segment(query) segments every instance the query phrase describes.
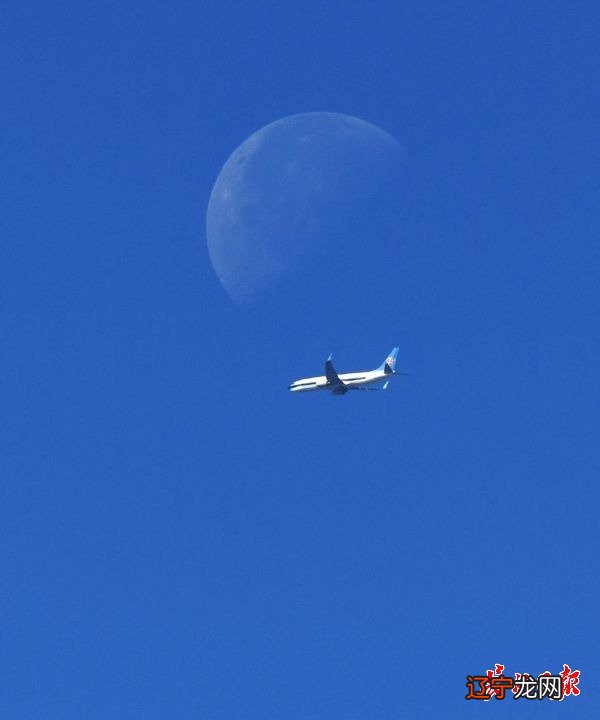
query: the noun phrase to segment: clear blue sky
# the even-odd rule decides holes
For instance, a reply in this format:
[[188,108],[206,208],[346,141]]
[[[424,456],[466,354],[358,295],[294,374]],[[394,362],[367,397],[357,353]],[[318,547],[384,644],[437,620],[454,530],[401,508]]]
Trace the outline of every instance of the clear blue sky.
[[[2,199],[0,256],[2,438],[1,465],[0,715],[7,718],[156,718],[345,720],[488,716],[492,705],[465,701],[465,677],[503,662],[509,673],[581,668],[581,697],[533,704],[526,712],[537,717],[593,718],[600,712],[598,483],[600,472],[600,259],[598,246],[600,172],[599,13],[596,3],[539,2],[363,4],[119,3],[7,3],[0,25]],[[377,124],[399,140],[406,168],[397,239],[384,261],[396,280],[369,322],[325,339],[300,312],[290,327],[287,307],[238,309],[227,298],[209,264],[204,225],[209,192],[225,159],[251,132],[284,115],[317,110],[347,113]],[[286,391],[291,379],[320,372],[326,355],[334,350],[339,371],[375,367],[397,343],[400,367],[411,372],[386,393],[294,396]],[[504,718],[525,712],[511,699],[495,711]],[[350,232],[347,246],[361,258],[365,238]],[[366,270],[361,293],[376,298],[379,289]],[[337,302],[355,298],[355,287],[342,286]]]

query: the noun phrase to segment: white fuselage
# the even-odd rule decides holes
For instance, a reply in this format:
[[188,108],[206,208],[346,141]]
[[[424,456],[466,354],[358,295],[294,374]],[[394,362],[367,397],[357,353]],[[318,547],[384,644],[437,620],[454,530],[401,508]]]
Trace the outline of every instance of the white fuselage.
[[[355,372],[339,374],[338,377],[348,389],[358,389],[374,383],[388,380],[392,375],[392,373],[387,373],[382,370],[370,370],[372,371]],[[332,386],[328,381],[326,376],[317,376],[300,379],[294,382],[289,386],[289,390],[293,392],[304,392],[318,390],[331,390]]]

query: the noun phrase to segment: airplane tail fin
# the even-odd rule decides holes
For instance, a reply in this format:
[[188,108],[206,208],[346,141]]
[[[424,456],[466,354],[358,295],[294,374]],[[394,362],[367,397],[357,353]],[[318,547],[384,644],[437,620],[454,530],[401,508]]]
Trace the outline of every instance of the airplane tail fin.
[[398,347],[394,347],[385,360],[376,370],[383,370],[385,373],[390,375],[394,373],[395,363],[396,365],[396,360],[399,349]]

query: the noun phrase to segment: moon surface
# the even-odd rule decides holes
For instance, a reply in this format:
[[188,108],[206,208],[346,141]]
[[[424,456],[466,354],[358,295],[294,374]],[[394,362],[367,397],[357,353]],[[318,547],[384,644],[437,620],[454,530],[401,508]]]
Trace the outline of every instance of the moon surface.
[[[288,116],[263,127],[248,138],[233,152],[220,171],[210,196],[207,213],[207,236],[210,259],[220,281],[232,300],[243,303],[277,291],[284,286],[296,285],[301,292],[303,282],[313,271],[343,273],[346,266],[357,261],[356,252],[348,252],[345,237],[355,226],[369,226],[365,219],[374,209],[398,163],[398,145],[394,138],[376,126],[358,118],[338,113],[314,112]],[[377,239],[371,238],[372,250],[377,251]]]

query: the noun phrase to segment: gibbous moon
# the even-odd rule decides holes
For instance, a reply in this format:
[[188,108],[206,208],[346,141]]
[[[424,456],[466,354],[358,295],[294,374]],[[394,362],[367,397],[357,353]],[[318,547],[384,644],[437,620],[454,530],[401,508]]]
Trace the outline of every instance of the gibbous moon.
[[[377,197],[384,194],[390,174],[397,166],[398,143],[391,136],[376,126],[358,118],[338,113],[316,112],[289,116],[276,121],[255,132],[234,151],[221,169],[211,193],[207,213],[207,236],[210,259],[220,282],[233,300],[243,303],[276,292],[278,288],[295,283],[300,289],[304,277],[318,269],[329,268],[338,274],[357,255],[344,250],[344,238],[358,222],[364,224],[364,214],[377,204]],[[376,245],[378,239],[369,238]]]

